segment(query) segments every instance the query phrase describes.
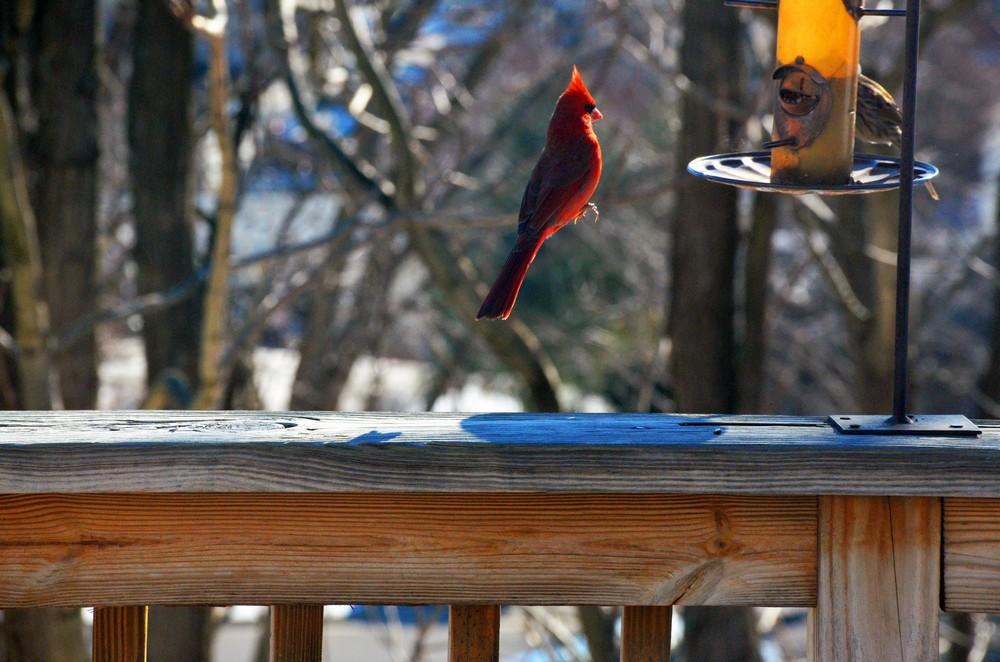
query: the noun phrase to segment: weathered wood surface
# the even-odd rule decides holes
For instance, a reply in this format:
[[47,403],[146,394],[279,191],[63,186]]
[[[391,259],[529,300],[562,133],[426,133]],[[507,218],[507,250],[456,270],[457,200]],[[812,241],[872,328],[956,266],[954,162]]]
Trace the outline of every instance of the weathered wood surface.
[[270,608],[270,662],[322,662],[323,626],[323,605],[275,605]]
[[981,499],[949,498],[944,500],[944,608],[949,611],[970,612],[1000,613],[1000,499]]
[[449,608],[449,662],[499,662],[499,645],[500,607],[496,605],[462,606],[454,605]]
[[0,495],[0,607],[150,604],[466,604],[503,603],[537,605],[590,604],[668,605],[673,604],[812,606],[816,595],[816,501],[815,497],[741,496],[512,494],[436,495],[406,494],[295,494],[165,495]]
[[148,606],[122,606],[120,607],[99,607],[94,610],[93,631],[93,662],[147,662],[147,628]]
[[941,500],[927,497],[856,497],[831,496],[819,498],[819,571],[817,607],[809,619],[811,660],[819,662],[860,662],[874,660],[917,662],[935,662],[939,659],[938,624],[940,594]]
[[990,424],[981,438],[868,437],[840,436],[821,419],[655,415],[340,414],[149,412],[7,412],[0,423],[0,493],[165,492],[546,492],[777,494],[865,494],[1000,497],[1000,427]]
[[623,608],[621,638],[621,662],[670,662],[672,610],[670,606],[627,606]]

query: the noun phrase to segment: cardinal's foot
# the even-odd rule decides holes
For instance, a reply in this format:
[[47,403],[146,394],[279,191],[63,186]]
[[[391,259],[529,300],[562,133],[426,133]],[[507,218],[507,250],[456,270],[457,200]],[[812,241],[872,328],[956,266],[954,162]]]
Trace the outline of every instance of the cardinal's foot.
[[586,205],[593,212],[595,217],[594,220],[595,224],[599,221],[600,213],[598,207],[593,203],[591,202]]

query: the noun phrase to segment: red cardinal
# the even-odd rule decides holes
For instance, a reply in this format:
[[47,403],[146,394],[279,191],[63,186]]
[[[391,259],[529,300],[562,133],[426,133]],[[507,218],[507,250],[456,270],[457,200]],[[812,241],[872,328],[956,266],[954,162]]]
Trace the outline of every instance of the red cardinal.
[[589,201],[598,184],[602,169],[601,149],[592,124],[603,117],[574,65],[570,84],[558,100],[549,124],[545,146],[524,193],[520,209],[517,239],[498,277],[477,314],[477,319],[507,319],[510,315],[527,271],[544,241],[569,223],[582,217],[589,207],[596,209]]

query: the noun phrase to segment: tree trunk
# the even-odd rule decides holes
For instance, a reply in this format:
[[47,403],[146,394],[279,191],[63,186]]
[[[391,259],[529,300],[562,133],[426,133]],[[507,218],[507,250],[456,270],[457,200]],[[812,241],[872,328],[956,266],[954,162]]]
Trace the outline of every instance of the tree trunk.
[[[290,406],[291,410],[335,410],[352,365],[360,352],[352,341],[357,334],[351,334],[348,328],[336,342],[333,330],[340,286],[338,265],[328,264],[320,274],[319,282],[311,296],[299,350],[300,358],[293,384]],[[358,312],[368,310],[367,306]]]
[[[346,258],[343,254],[331,255],[312,299],[300,349],[301,358],[294,381],[291,408],[297,410],[336,410],[353,365],[364,354],[378,356],[379,335],[385,332],[389,292],[404,256],[399,248],[382,242],[373,242],[367,254],[363,273],[353,291],[346,291],[339,285]],[[339,320],[338,309],[343,309],[343,297],[365,302],[365,306],[352,306],[347,319]]]
[[777,195],[759,194],[755,197],[752,224],[747,241],[744,271],[743,320],[744,331],[740,350],[738,398],[740,413],[760,413],[764,402],[765,367],[767,352],[767,311],[770,269],[772,260],[772,239],[777,219]]
[[[1000,288],[997,283],[993,283],[994,305],[993,317],[990,335],[990,358],[978,384],[983,396],[988,403],[1000,403]],[[993,251],[993,265],[1000,265],[1000,182],[998,182],[996,218],[994,228],[997,237]],[[996,408],[981,405],[977,413],[980,418],[996,418]]]
[[[34,137],[32,153],[37,170],[34,193],[35,208],[45,271],[45,286],[53,329],[59,331],[97,308],[96,261],[96,194],[98,150],[96,97],[98,84],[95,64],[96,4],[95,0],[49,0],[38,3],[35,17],[36,49],[31,53],[33,99],[38,115],[38,131]],[[72,350],[55,357],[64,407],[74,409],[93,408],[96,402],[97,384],[96,340],[90,331]]]
[[737,607],[687,607],[683,609],[684,631],[684,639],[682,647],[682,659],[686,662],[756,662],[761,659],[758,652],[759,646],[754,612],[751,608]]
[[195,407],[199,409],[218,409],[221,405],[224,388],[224,380],[220,363],[226,341],[229,304],[230,251],[237,204],[238,167],[228,113],[226,107],[230,98],[229,71],[226,32],[225,3],[215,2],[216,16],[202,28],[196,28],[208,41],[210,50],[209,85],[209,114],[211,127],[217,141],[220,157],[220,180],[216,208],[216,221],[212,245],[209,276],[202,307],[198,368],[198,386]]
[[[669,330],[673,341],[672,368],[677,408],[685,412],[726,412],[734,410],[736,385],[734,354],[734,264],[738,237],[736,189],[685,177],[679,187],[674,223],[672,255],[673,276],[670,300]],[[717,100],[739,100],[739,49],[735,35],[740,28],[736,12],[720,3],[691,1],[685,3],[682,20],[684,34],[698,37],[685,40],[681,50],[681,69],[693,84],[710,91]],[[688,95],[683,100],[683,121],[677,157],[678,168],[683,169],[694,156],[714,153],[731,144],[737,127]]]
[[[171,13],[163,0],[139,0],[133,37],[133,71],[129,87],[128,129],[131,183],[134,200],[136,239],[133,255],[138,268],[138,290],[140,295],[164,290],[189,278],[194,268],[190,189],[191,137],[191,87],[193,56],[193,36]],[[152,383],[168,368],[181,370],[190,384],[196,384],[200,315],[200,297],[191,297],[171,308],[145,314],[143,328],[148,383]]]
[[44,609],[13,609],[4,611],[4,630],[6,637],[7,658],[4,662],[84,662],[89,659],[84,640],[80,609],[70,608],[48,608]]
[[148,630],[148,649],[150,653],[150,660],[157,662],[201,662],[210,660],[210,648],[213,632],[210,607],[160,607],[154,606],[149,609]]
[[21,408],[43,410],[51,408],[48,312],[42,290],[42,266],[35,218],[28,197],[26,179],[17,142],[17,128],[13,113],[4,95],[0,94],[0,251],[3,263],[10,272],[11,317],[13,334],[19,350],[15,357],[18,390],[17,401]]
[[[674,221],[669,326],[673,347],[671,359],[675,402],[679,411],[691,413],[726,413],[736,408],[738,378],[735,355],[734,306],[735,257],[738,242],[737,190],[685,176],[679,187]],[[685,38],[680,55],[681,71],[698,87],[709,92],[716,100],[738,104],[740,100],[740,25],[737,12],[719,2],[688,0],[684,5],[682,20]],[[728,661],[735,662],[759,660],[757,634],[751,609],[686,608],[682,657],[690,662]],[[689,95],[685,95],[682,108],[682,125],[676,161],[680,172],[693,157],[718,152],[731,146],[738,127]]]
[[[831,228],[831,247],[849,282],[854,293],[868,312],[864,319],[846,311],[850,358],[854,366],[856,406],[861,413],[890,413],[892,398],[895,280],[895,267],[886,260],[896,249],[895,229],[898,198],[896,194],[879,194],[866,201],[852,198],[837,201],[838,218]],[[873,259],[873,248],[883,259]]]
[[616,616],[615,611],[607,612],[602,607],[588,606],[580,606],[577,611],[581,629],[587,641],[591,662],[614,662],[618,659],[614,634]]

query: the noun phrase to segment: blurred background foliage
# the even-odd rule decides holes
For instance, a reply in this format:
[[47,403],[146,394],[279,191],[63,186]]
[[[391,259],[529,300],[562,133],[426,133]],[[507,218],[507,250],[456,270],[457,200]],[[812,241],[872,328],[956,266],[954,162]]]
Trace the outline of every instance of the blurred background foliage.
[[[859,199],[783,198],[730,190],[695,181],[684,172],[692,155],[756,148],[769,134],[770,75],[774,61],[774,13],[727,9],[714,0],[9,0],[0,5],[0,408],[146,408],[668,411],[809,414],[889,410],[896,195]],[[1000,418],[1000,329],[998,284],[1000,204],[1000,3],[981,0],[927,0],[924,11],[917,156],[941,166],[941,203],[917,195],[912,349],[914,410]],[[474,323],[478,303],[512,241],[521,193],[542,145],[549,114],[576,63],[607,118],[597,128],[605,153],[605,173],[596,197],[602,220],[568,228],[543,248],[509,323]],[[685,609],[676,654],[680,660],[792,660],[804,657],[802,614],[777,610]],[[512,615],[523,634],[511,659],[615,660],[615,610],[524,610]],[[83,661],[86,630],[76,609],[4,613],[0,660]],[[183,662],[236,658],[217,645],[233,615],[207,609],[158,609],[151,619],[151,648],[159,660]],[[902,76],[902,23],[869,17],[862,22],[864,71],[897,93]],[[982,616],[953,615],[943,626],[942,652],[950,660],[1000,659],[993,622]],[[437,659],[430,637],[438,616],[403,619],[380,612],[385,631],[409,633],[383,637],[385,660]]]

